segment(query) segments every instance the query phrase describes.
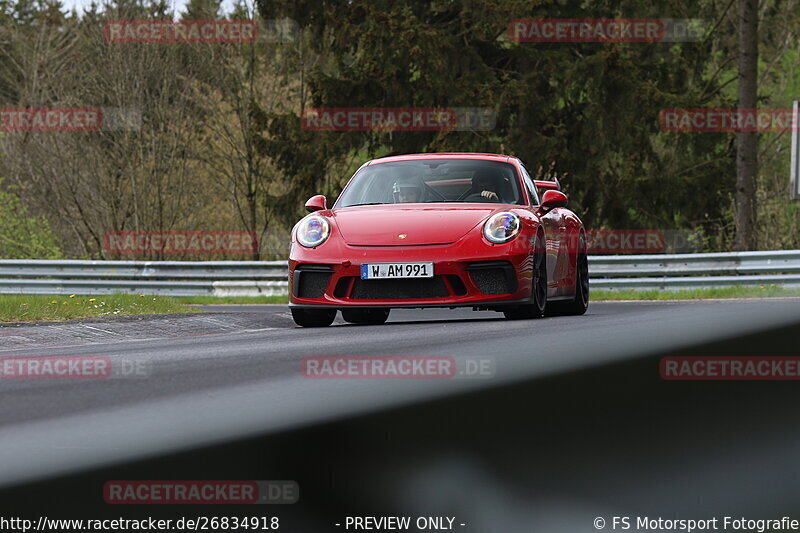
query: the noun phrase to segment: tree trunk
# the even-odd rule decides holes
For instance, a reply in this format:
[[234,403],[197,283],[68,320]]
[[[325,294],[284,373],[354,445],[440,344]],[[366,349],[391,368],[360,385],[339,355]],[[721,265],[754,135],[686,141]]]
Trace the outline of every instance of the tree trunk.
[[[755,231],[756,219],[756,182],[758,171],[757,150],[758,132],[738,132],[736,141],[737,155],[737,170],[735,200],[735,225],[736,231],[735,250],[753,250],[756,246],[756,235]],[[738,105],[739,110],[752,110],[757,107],[758,23],[757,0],[739,0],[739,64]]]

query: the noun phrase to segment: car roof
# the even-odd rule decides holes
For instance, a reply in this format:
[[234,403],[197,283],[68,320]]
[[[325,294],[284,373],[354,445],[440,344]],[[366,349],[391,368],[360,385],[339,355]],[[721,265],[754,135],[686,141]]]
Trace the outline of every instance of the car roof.
[[398,155],[375,159],[367,162],[365,166],[376,164],[391,162],[420,160],[431,159],[438,159],[451,158],[485,160],[492,161],[509,162],[516,158],[508,155],[485,153],[455,152],[439,152],[437,153],[423,153]]

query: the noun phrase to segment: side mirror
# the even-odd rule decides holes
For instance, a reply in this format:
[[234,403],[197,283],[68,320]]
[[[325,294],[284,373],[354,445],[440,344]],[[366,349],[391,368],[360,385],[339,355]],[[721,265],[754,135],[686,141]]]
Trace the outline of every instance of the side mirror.
[[567,205],[568,201],[568,197],[563,193],[559,191],[555,190],[547,190],[544,194],[542,198],[541,207],[546,210],[549,210],[558,207],[563,207]]
[[313,212],[321,210],[327,209],[327,203],[325,195],[315,195],[306,202],[305,207],[309,212]]

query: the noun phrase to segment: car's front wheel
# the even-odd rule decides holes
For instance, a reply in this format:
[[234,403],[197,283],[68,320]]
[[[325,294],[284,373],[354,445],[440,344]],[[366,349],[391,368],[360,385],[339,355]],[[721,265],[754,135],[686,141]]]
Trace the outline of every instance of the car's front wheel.
[[336,310],[316,309],[304,309],[292,308],[291,311],[293,319],[297,325],[304,327],[326,327],[332,324],[336,316]]
[[546,251],[543,234],[538,234],[534,248],[533,265],[532,294],[531,297],[533,303],[520,305],[507,309],[503,311],[505,318],[510,319],[525,319],[540,318],[544,316],[547,303],[547,280]]
[[575,315],[582,315],[586,313],[589,303],[589,282],[588,257],[586,252],[585,241],[582,234],[580,251],[577,255],[575,295],[572,300],[552,302],[548,305],[547,315],[552,316]]

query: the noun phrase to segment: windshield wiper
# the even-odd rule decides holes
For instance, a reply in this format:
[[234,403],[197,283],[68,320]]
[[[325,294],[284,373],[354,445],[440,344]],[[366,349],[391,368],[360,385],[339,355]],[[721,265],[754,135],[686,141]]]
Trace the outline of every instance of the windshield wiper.
[[364,206],[367,205],[386,205],[386,203],[384,202],[368,202],[370,203],[366,203],[352,204],[344,207]]

